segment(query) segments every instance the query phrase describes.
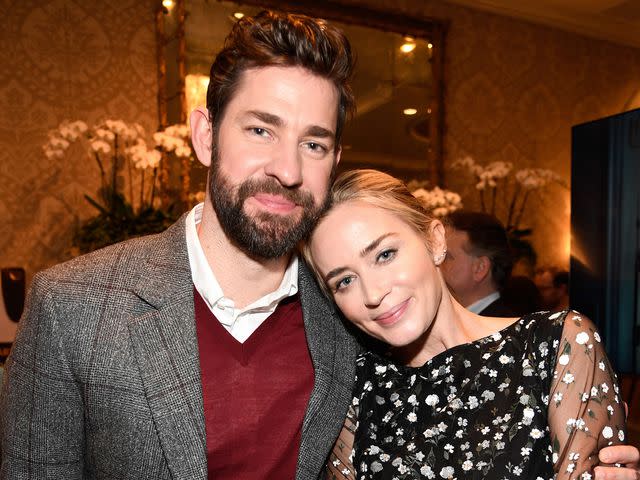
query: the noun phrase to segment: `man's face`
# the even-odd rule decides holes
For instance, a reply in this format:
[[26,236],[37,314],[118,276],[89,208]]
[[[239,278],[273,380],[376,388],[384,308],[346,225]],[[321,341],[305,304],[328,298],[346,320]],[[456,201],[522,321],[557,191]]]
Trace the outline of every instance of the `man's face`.
[[338,102],[338,92],[332,82],[298,67],[264,67],[249,70],[244,73],[216,131],[212,161],[209,191],[215,211],[225,233],[244,250],[251,255],[261,258],[277,258],[287,254],[313,227],[326,202],[327,194],[334,168],[340,157],[335,148],[335,136]]
[[440,267],[445,281],[455,298],[465,306],[465,300],[474,289],[475,285],[473,273],[474,261],[476,257],[467,252],[470,250],[469,239],[468,234],[463,231],[459,231],[449,227],[446,230],[447,254],[445,259]]

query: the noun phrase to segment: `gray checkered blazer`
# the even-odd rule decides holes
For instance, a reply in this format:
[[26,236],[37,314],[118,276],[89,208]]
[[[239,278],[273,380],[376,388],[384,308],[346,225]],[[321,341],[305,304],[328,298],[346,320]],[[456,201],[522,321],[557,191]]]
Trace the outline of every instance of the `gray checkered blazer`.
[[[118,244],[52,268],[35,276],[13,350],[7,362],[0,402],[2,449],[1,479],[205,479],[207,475],[204,420],[198,350],[194,319],[193,289],[185,238],[185,216],[163,233]],[[357,346],[352,337],[346,332],[336,311],[322,296],[306,267],[300,263],[299,282],[305,326],[315,372],[315,382],[304,420],[296,479],[318,479],[329,451],[341,427],[350,400]]]

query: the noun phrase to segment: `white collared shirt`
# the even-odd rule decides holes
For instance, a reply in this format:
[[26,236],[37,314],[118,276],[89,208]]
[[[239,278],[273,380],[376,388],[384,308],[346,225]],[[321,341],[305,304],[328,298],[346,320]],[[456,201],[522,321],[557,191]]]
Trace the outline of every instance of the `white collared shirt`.
[[231,335],[241,343],[244,343],[275,310],[280,302],[285,298],[296,294],[298,290],[298,256],[293,255],[286,270],[281,283],[277,290],[264,296],[242,309],[237,309],[233,300],[225,296],[206,258],[197,233],[197,225],[201,222],[204,203],[200,203],[191,210],[186,219],[186,240],[192,279],[195,287],[214,315]]
[[500,293],[496,291],[478,300],[465,308],[472,312],[478,314],[481,312],[492,303],[496,300],[500,298]]

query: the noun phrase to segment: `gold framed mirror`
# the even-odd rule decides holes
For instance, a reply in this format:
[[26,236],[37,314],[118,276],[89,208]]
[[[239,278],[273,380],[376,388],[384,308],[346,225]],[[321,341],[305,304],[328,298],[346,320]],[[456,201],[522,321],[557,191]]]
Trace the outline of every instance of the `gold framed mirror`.
[[[171,10],[165,9],[164,17],[178,43],[162,52],[166,58],[165,74],[171,84],[171,69],[177,86],[174,93],[161,93],[171,106],[163,106],[170,123],[184,122],[193,107],[204,104],[211,63],[235,21],[242,15],[252,15],[265,8],[309,15],[326,19],[339,26],[350,40],[357,59],[353,82],[358,112],[346,125],[343,138],[343,151],[340,169],[361,168],[378,168],[406,180],[426,180],[432,185],[444,185],[443,151],[444,135],[444,60],[447,23],[435,19],[410,17],[390,11],[344,5],[334,1],[294,0],[253,0],[237,2],[222,0],[177,0]],[[194,162],[191,166],[183,165],[180,177],[184,197],[191,191],[204,189],[206,171]]]

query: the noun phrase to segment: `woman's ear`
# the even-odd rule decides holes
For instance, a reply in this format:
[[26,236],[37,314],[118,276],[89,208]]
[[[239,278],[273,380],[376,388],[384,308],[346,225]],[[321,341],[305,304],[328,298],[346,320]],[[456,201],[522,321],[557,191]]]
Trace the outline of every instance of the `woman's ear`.
[[447,248],[445,234],[445,229],[442,223],[438,220],[433,220],[429,225],[427,241],[436,265],[441,264],[446,255]]
[[211,163],[212,147],[213,136],[211,123],[209,119],[209,114],[206,108],[200,106],[192,111],[190,117],[191,138],[193,147],[198,159],[204,166],[209,167]]

